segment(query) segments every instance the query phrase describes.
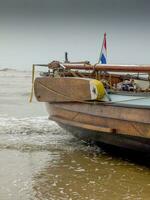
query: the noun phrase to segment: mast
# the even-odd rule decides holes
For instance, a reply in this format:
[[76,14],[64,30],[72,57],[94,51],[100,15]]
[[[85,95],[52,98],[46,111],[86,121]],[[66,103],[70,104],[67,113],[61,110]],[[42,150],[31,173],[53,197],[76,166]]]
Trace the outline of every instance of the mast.
[[94,65],[78,64],[69,64],[63,63],[64,67],[67,69],[85,70],[90,70],[103,71],[120,72],[129,72],[150,73],[150,65],[115,65],[99,64]]

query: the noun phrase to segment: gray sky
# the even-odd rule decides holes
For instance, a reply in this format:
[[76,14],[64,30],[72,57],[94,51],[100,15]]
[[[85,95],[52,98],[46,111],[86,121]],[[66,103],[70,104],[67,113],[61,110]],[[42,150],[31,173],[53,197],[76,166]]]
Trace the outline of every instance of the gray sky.
[[63,0],[0,0],[0,67],[15,67],[19,69],[30,69],[32,63],[47,63],[53,60],[63,60],[65,51],[69,51],[69,57],[72,61],[77,60],[89,60],[93,63],[97,62],[103,38],[103,33],[107,32],[108,63],[133,64],[150,64],[150,58],[149,54],[150,50],[150,1],[146,0]]

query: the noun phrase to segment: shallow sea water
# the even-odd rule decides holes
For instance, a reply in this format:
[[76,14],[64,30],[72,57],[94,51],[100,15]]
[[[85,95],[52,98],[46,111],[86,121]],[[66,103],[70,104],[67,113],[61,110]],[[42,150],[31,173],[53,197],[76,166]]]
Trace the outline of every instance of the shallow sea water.
[[[31,84],[31,76],[29,72],[9,71],[0,71],[0,200],[87,200],[119,200],[121,199],[150,200],[150,172],[149,165],[143,163],[136,162],[108,152],[95,145],[89,145],[73,136],[69,133],[62,129],[55,123],[49,120],[43,104],[37,103],[34,99],[32,104],[28,103]],[[144,158],[136,154],[137,160],[141,161]]]

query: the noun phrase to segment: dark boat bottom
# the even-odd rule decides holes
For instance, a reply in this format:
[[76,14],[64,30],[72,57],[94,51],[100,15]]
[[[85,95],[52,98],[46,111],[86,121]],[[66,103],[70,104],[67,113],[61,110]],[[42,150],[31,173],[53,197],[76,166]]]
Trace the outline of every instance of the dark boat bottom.
[[107,133],[95,131],[93,131],[86,129],[81,128],[67,125],[60,123],[58,123],[60,127],[61,127],[72,133],[75,136],[87,142],[94,142],[99,145],[105,148],[111,149],[107,147],[111,145],[111,148],[115,149],[115,147],[120,147],[121,149],[121,151],[130,151],[130,150],[138,152],[145,152],[149,153],[150,151],[150,139],[146,139],[141,137],[136,137],[118,134],[111,133]]

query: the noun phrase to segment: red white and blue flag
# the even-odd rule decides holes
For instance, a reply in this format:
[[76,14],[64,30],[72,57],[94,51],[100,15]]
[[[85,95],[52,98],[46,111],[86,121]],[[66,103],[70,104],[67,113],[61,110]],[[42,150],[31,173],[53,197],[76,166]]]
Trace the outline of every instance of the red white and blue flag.
[[107,51],[106,38],[106,33],[104,33],[104,37],[103,41],[100,55],[99,59],[99,63],[103,64],[107,64]]

